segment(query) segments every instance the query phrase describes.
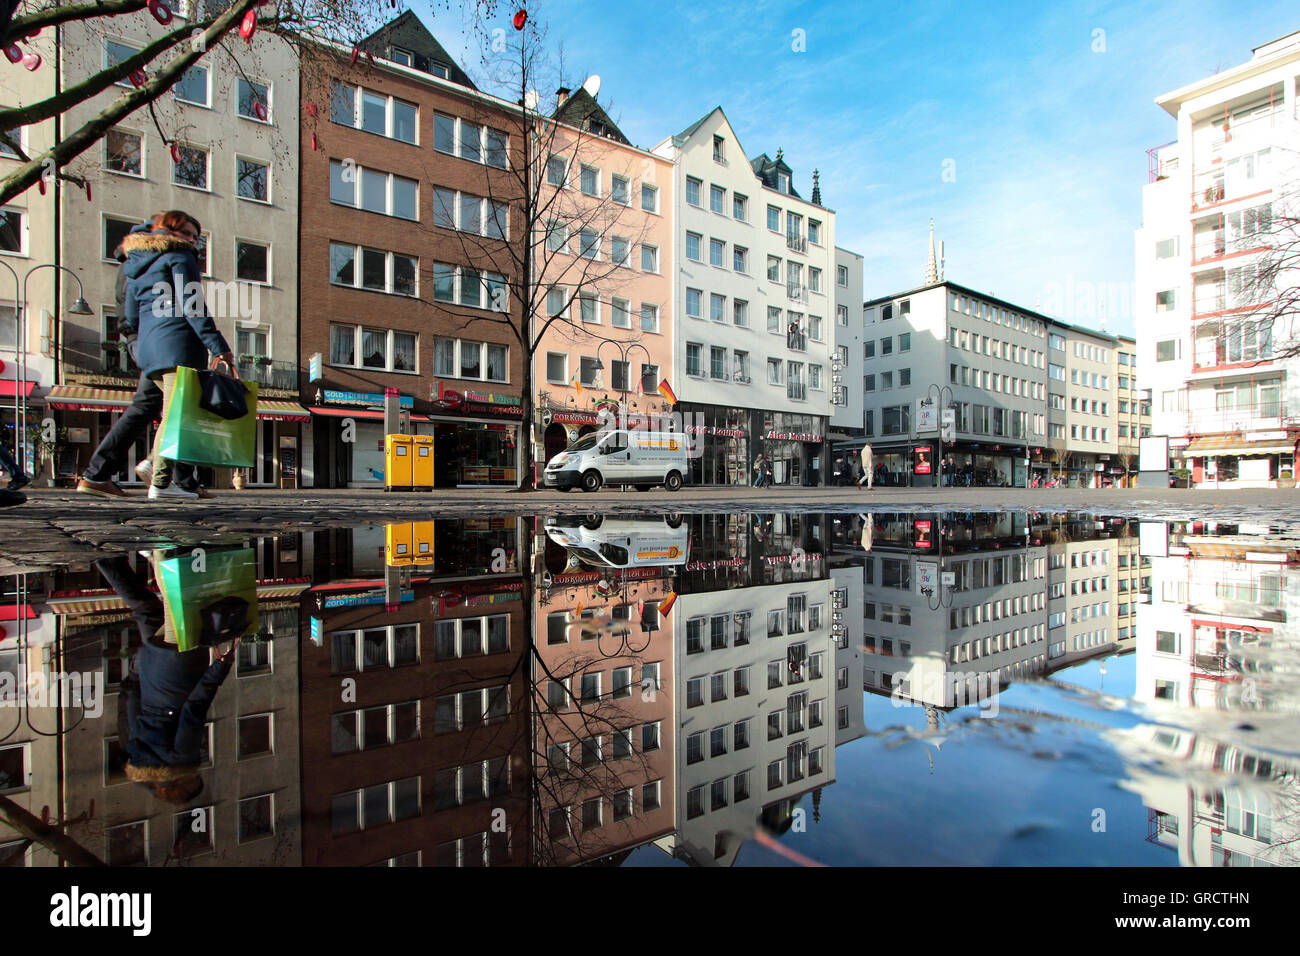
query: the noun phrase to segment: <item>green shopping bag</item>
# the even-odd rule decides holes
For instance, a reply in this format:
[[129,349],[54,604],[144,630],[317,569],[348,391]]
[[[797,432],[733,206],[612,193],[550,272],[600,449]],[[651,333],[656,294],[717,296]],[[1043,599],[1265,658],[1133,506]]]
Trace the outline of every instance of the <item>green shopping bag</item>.
[[259,631],[259,623],[255,552],[250,548],[223,551],[199,549],[156,562],[155,574],[166,613],[166,639],[170,640],[173,633],[180,652],[206,645],[213,645]]
[[166,376],[172,378],[172,384],[160,427],[163,433],[161,453],[164,458],[197,464],[230,467],[250,467],[255,464],[257,383],[241,382],[247,394],[248,412],[244,417],[232,420],[225,419],[200,407],[201,389],[198,370],[182,366]]

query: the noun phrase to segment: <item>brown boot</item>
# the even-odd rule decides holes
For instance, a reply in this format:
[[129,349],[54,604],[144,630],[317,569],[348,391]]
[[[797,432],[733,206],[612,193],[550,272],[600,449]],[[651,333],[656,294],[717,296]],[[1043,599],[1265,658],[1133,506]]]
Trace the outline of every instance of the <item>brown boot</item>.
[[105,498],[128,498],[137,497],[120,488],[115,481],[111,479],[104,481],[93,481],[82,477],[76,487],[76,491],[80,493]]

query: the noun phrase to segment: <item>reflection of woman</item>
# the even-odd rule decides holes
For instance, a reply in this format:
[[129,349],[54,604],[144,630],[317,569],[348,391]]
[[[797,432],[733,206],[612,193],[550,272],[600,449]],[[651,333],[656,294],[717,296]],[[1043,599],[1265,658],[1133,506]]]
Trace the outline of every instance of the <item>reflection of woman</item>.
[[184,653],[166,645],[167,618],[163,603],[131,567],[125,556],[97,561],[96,568],[131,610],[143,641],[134,659],[132,672],[121,682],[126,706],[126,728],[119,726],[119,735],[126,730],[127,778],[148,788],[158,799],[177,804],[189,803],[204,789],[199,770],[202,746],[206,738],[206,714],[231,668],[238,640],[227,642],[217,649],[202,646]]

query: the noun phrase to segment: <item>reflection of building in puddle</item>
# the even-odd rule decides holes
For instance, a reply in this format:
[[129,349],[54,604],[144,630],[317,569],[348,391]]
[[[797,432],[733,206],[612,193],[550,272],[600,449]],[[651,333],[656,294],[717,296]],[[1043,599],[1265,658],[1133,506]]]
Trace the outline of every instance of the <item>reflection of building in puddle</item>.
[[1115,736],[1131,768],[1128,788],[1140,794],[1149,811],[1148,841],[1175,849],[1182,864],[1208,866],[1300,865],[1300,762],[1293,757],[1300,691],[1297,681],[1300,640],[1293,612],[1300,586],[1295,573],[1300,554],[1296,541],[1265,527],[1195,525],[1175,528],[1150,554],[1151,603],[1138,609],[1136,700],[1172,726],[1143,725]]
[[841,660],[847,632],[833,629],[835,603],[846,604],[856,569],[845,570],[843,587],[826,573],[822,519],[768,514],[709,529],[737,546],[722,553],[696,555],[678,580],[680,595],[671,616],[679,678],[675,690],[678,743],[676,758],[677,830],[657,843],[666,853],[698,865],[732,865],[743,843],[758,832],[775,835],[813,825],[800,801],[805,794],[813,793],[812,815],[818,817],[822,788],[835,781],[834,750],[838,739],[861,727],[861,697],[850,677],[853,659]]

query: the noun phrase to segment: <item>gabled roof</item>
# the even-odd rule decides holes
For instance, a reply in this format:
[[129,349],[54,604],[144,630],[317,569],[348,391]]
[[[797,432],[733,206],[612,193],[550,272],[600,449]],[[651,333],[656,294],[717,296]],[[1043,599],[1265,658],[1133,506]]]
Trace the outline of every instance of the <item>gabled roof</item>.
[[478,89],[475,85],[415,13],[407,9],[360,42],[358,48],[377,57],[391,59],[391,47],[398,47],[412,54],[412,67],[423,72],[433,74],[435,66],[443,66],[446,70],[450,81],[470,89]]
[[599,136],[609,138],[624,145],[632,145],[596,100],[585,88],[581,87],[566,98],[563,104],[558,107],[551,118],[558,121]]
[[673,136],[672,139],[673,146],[680,148],[699,130],[701,126],[715,114],[722,112],[721,106],[716,106],[710,111],[680,133]]

